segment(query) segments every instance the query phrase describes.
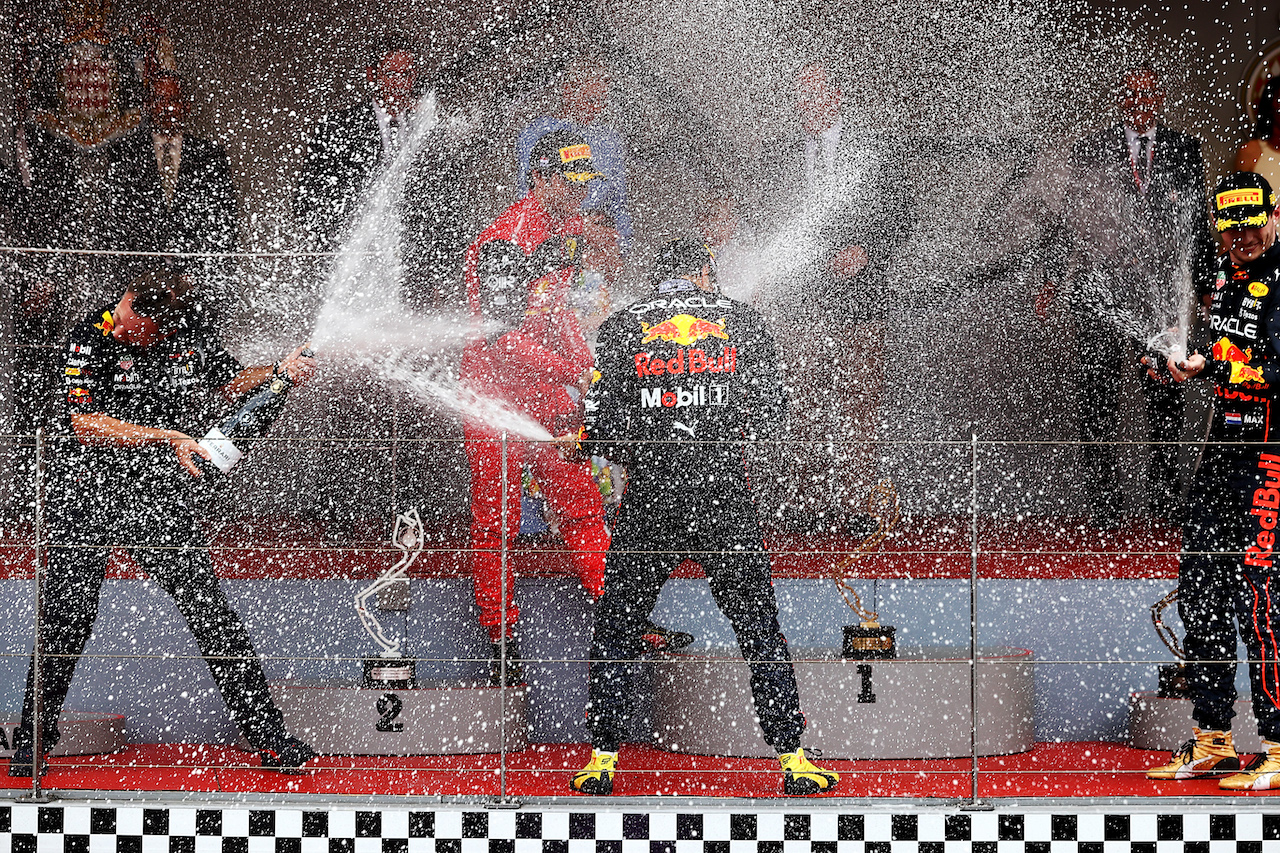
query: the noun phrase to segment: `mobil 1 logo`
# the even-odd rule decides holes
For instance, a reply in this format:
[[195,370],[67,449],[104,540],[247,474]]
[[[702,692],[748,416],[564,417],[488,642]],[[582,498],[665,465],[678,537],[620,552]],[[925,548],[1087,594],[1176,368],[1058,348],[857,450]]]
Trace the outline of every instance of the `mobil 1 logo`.
[[729,395],[729,384],[699,384],[690,386],[677,386],[673,388],[640,388],[640,408],[678,408],[728,405]]

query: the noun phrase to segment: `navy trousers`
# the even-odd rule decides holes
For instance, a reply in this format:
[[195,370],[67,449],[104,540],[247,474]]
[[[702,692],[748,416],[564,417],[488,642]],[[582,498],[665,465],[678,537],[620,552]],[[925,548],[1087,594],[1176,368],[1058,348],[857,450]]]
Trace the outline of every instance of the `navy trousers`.
[[804,725],[791,658],[779,625],[770,564],[748,488],[743,483],[712,490],[648,490],[643,483],[628,485],[606,561],[605,593],[596,606],[590,670],[588,718],[593,744],[599,750],[616,751],[629,728],[635,702],[633,661],[649,648],[642,638],[662,585],[685,558],[702,564],[718,608],[731,623],[742,654],[751,671],[752,697],[766,742],[782,753],[797,750]]
[[1201,729],[1230,730],[1236,700],[1237,628],[1248,653],[1253,708],[1262,737],[1280,742],[1280,579],[1280,564],[1273,555],[1277,512],[1280,508],[1280,449],[1272,445],[1209,447],[1193,481],[1179,570],[1179,611],[1186,630],[1185,646],[1193,695],[1193,718]]
[[[193,635],[233,719],[254,747],[267,746],[285,736],[284,719],[271,697],[265,675],[249,635],[220,588],[203,534],[192,514],[184,473],[166,468],[96,473],[63,473],[54,477],[49,501],[50,533],[47,568],[43,581],[43,617],[39,630],[41,654],[41,750],[46,751],[59,741],[57,720],[97,615],[99,597],[111,549],[126,549],[141,568],[173,598]],[[34,693],[35,656],[29,667],[20,726],[15,734],[15,745],[30,744],[35,722]]]

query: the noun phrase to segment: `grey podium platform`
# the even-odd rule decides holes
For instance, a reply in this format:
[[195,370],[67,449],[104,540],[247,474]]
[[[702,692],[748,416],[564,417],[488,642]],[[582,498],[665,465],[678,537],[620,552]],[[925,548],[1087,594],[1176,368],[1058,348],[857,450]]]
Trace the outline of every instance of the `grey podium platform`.
[[[856,661],[842,659],[835,648],[792,648],[802,710],[808,722],[803,745],[821,750],[824,758],[878,759],[962,757],[971,755],[970,663],[967,649],[940,647],[900,648],[895,660]],[[751,700],[748,669],[736,648],[706,652],[670,654],[654,662],[655,696],[653,715],[655,746],[675,752],[746,757],[774,757],[774,751],[763,740]],[[979,648],[977,675],[977,751],[982,756],[1017,753],[1031,749],[1034,743],[1033,703],[1034,697],[1033,653],[1022,648]]]
[[[1173,751],[1178,748],[1192,736],[1192,704],[1190,699],[1160,697],[1154,692],[1133,692],[1130,698],[1129,745],[1141,749]],[[1262,752],[1262,740],[1257,731],[1257,722],[1252,710],[1251,700],[1248,696],[1237,699],[1234,706],[1236,714],[1232,722],[1233,741],[1237,752]]]
[[[124,749],[127,744],[124,737],[125,719],[124,715],[96,712],[64,711],[59,717],[58,727],[61,734],[59,742],[49,754],[53,756],[65,756],[107,754]],[[0,717],[0,731],[3,735],[3,740],[0,744],[0,758],[12,758],[14,733],[20,721],[19,713]]]
[[367,689],[345,682],[288,681],[271,684],[272,693],[291,733],[304,740],[321,754],[358,755],[429,755],[494,753],[502,749],[518,751],[527,748],[526,688],[492,688],[485,682],[459,681],[423,682],[411,689]]

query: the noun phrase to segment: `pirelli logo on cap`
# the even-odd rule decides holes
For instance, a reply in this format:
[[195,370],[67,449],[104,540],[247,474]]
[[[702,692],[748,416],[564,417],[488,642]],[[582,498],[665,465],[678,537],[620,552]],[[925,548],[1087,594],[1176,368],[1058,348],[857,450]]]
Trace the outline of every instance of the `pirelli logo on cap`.
[[560,158],[562,163],[570,163],[577,160],[588,159],[591,157],[591,151],[588,144],[580,144],[559,149]]
[[1216,197],[1216,203],[1219,210],[1242,205],[1259,206],[1264,206],[1263,193],[1262,188],[1241,188],[1218,193]]

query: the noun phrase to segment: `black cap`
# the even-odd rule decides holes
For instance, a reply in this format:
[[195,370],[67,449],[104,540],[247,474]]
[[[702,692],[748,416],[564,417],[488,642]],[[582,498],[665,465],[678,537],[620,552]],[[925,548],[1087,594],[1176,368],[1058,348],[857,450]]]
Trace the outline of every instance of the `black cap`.
[[564,129],[545,134],[536,141],[532,149],[530,159],[530,171],[544,174],[559,172],[569,181],[584,182],[605,176],[592,163],[590,146],[581,135],[570,130]]
[[691,238],[680,238],[667,243],[658,251],[651,269],[651,280],[654,285],[691,274],[699,274],[705,265],[710,267],[711,280],[714,284],[716,280],[716,267],[714,253],[704,241]]
[[169,269],[155,269],[143,273],[134,279],[128,290],[133,294],[132,309],[136,314],[153,319],[163,334],[195,326],[202,309],[191,277]]
[[1216,187],[1214,196],[1216,225],[1219,232],[1236,228],[1263,227],[1276,208],[1276,195],[1266,178],[1256,173],[1239,171],[1227,176]]

